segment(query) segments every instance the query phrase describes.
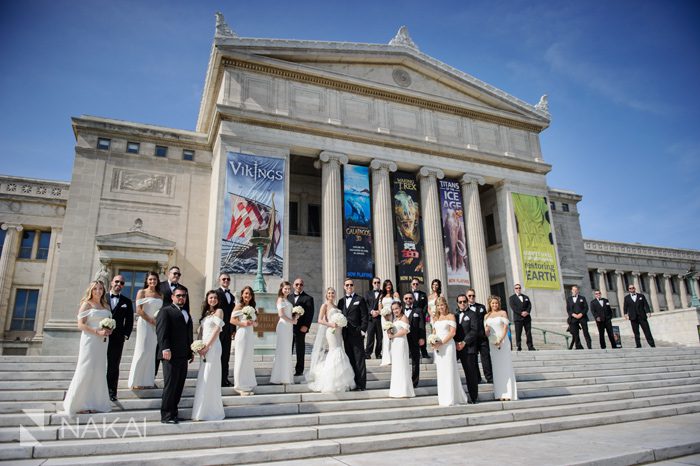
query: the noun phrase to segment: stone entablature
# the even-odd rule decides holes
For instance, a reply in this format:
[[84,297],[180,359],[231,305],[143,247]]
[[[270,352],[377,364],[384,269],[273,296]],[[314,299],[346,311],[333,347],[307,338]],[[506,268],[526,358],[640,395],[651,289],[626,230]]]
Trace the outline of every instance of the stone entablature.
[[652,257],[658,259],[666,259],[688,261],[700,264],[700,251],[684,249],[668,248],[658,247],[638,244],[584,239],[584,248],[587,252],[596,253],[600,252],[605,253],[629,256]]
[[62,200],[64,205],[68,198],[70,184],[66,182],[7,176],[0,175],[0,195],[5,195],[15,197],[37,198],[43,200]]

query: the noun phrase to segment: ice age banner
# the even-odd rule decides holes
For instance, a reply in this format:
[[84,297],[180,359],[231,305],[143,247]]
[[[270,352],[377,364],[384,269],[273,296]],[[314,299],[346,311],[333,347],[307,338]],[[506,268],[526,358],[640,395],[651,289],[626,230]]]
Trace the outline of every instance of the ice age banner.
[[512,193],[522,262],[525,279],[525,286],[533,288],[556,289],[560,288],[559,276],[553,239],[552,228],[548,206],[546,198],[516,193]]
[[221,255],[221,271],[236,274],[256,274],[258,249],[251,241],[252,237],[263,244],[263,274],[282,276],[283,271],[284,243],[283,227],[286,202],[285,195],[285,159],[279,158],[228,152],[226,162],[226,187],[223,205],[223,223]]
[[393,209],[395,221],[398,258],[398,282],[409,282],[415,278],[423,283],[423,249],[420,220],[419,192],[414,174],[403,172],[394,172],[392,179],[392,191]]
[[344,168],[344,215],[347,277],[357,278],[372,279],[373,270],[371,224],[371,206],[369,182],[369,172],[368,167],[346,164]]
[[462,197],[459,182],[447,180],[438,180],[442,222],[443,244],[444,244],[448,283],[450,285],[456,285],[471,286],[469,268]]

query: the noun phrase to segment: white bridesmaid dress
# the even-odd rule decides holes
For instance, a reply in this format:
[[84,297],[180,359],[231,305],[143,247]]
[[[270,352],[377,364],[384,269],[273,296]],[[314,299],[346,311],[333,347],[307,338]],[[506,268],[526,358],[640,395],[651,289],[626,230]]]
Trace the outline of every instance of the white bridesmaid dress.
[[[510,340],[507,336],[503,339],[500,350],[493,343],[490,337],[489,342],[493,376],[493,382],[494,398],[514,401],[518,399],[517,386],[512,361],[512,350]],[[505,329],[508,325],[508,319],[501,317],[492,317],[484,321],[485,326],[489,327],[492,334],[499,338],[503,335]]]
[[[443,344],[439,349],[433,352],[433,356],[436,366],[437,374],[438,404],[441,406],[451,406],[468,403],[467,396],[462,386],[457,366],[456,351],[454,339],[450,339],[447,344]],[[438,337],[443,340],[449,335],[451,327],[456,329],[457,324],[453,321],[444,319],[434,322],[433,326]]]
[[[415,397],[412,379],[411,368],[409,361],[409,353],[407,336],[405,335],[400,337],[396,337],[392,340],[391,351],[392,364],[389,397],[396,398]],[[394,326],[399,330],[405,330],[410,331],[410,325],[401,321],[395,321]]]
[[[192,411],[192,419],[197,421],[220,420],[225,418],[221,392],[221,359],[222,349],[220,339],[216,338],[205,357],[206,363],[201,357],[199,368]],[[220,330],[224,325],[224,321],[213,314],[206,317],[202,322],[202,341],[207,343],[218,327]]]
[[[234,389],[240,392],[251,392],[257,385],[254,367],[254,346],[255,336],[253,333],[254,327],[250,326],[243,327],[239,326],[236,330],[234,342],[235,359],[234,360]],[[232,316],[243,320],[244,314],[240,309],[232,313]]]
[[[294,369],[292,359],[293,325],[280,317],[276,327],[276,344],[274,360],[270,378],[270,383],[275,384],[294,384],[293,374]],[[286,300],[282,300],[277,306],[278,310],[283,310],[284,314],[287,318],[292,319],[292,304]]]
[[[157,337],[155,327],[142,318],[139,318],[136,326],[136,334],[135,345],[128,380],[128,387],[151,387],[155,385],[155,355],[157,343]],[[136,304],[142,306],[144,311],[149,317],[154,318],[156,312],[160,310],[163,304],[163,300],[159,298],[149,297],[136,300]]]

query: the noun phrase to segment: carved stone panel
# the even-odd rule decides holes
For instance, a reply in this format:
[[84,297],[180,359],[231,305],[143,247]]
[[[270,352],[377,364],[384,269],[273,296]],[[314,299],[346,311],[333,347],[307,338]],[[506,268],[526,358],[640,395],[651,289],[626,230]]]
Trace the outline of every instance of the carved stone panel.
[[507,129],[509,135],[510,145],[512,151],[517,154],[522,155],[530,156],[532,151],[529,145],[529,140],[528,135],[525,131],[512,128]]
[[389,126],[392,132],[401,132],[408,133],[414,136],[417,134],[422,134],[422,131],[419,131],[420,127],[420,114],[418,109],[410,107],[390,104],[388,107],[388,112]]
[[340,112],[342,121],[353,126],[370,127],[374,125],[375,117],[374,103],[372,99],[359,96],[354,96],[350,94],[342,94],[340,101]]
[[461,119],[458,117],[435,114],[435,127],[437,139],[442,142],[447,142],[460,143],[464,141],[463,134],[463,127]]
[[322,89],[309,86],[305,86],[293,83],[290,87],[291,110],[293,115],[314,120],[326,120],[328,111],[327,106],[326,92]]
[[174,179],[172,175],[159,174],[126,169],[114,169],[111,186],[111,192],[131,192],[152,194],[170,197],[173,193]]
[[478,145],[480,149],[492,152],[499,152],[499,148],[500,144],[498,128],[496,125],[488,123],[479,122],[475,122],[473,127]]
[[245,76],[243,88],[243,102],[246,108],[263,111],[274,111],[274,88],[272,79],[268,77],[249,76]]

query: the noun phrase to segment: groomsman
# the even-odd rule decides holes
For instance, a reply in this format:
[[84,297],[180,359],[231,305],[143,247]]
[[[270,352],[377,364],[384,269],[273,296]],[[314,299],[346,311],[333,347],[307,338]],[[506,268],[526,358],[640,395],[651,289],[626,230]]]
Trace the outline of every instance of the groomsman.
[[425,345],[426,334],[425,325],[425,310],[415,306],[413,293],[409,292],[403,296],[404,306],[404,313],[409,321],[410,327],[410,331],[407,338],[412,366],[412,377],[413,387],[416,388],[419,382],[420,360],[421,356],[420,347]]
[[[419,289],[420,284],[419,280],[414,278],[411,282],[411,293],[413,296],[413,305],[414,309],[421,310],[422,314],[427,318],[428,314],[427,309],[428,302],[426,293]],[[429,358],[429,357],[425,343],[420,346],[420,353],[423,358]]]
[[579,289],[576,285],[571,287],[571,295],[567,302],[566,310],[569,316],[569,330],[573,337],[573,341],[576,349],[583,349],[580,339],[579,328],[582,330],[588,349],[592,348],[590,335],[588,329],[588,305],[585,298],[579,295]]
[[655,347],[655,343],[647,320],[647,314],[651,312],[648,302],[643,294],[637,293],[634,284],[628,287],[629,294],[624,299],[624,314],[626,319],[630,321],[634,335],[636,347],[641,349],[641,342],[639,328],[641,326],[649,346]]
[[590,305],[591,311],[595,319],[599,335],[600,348],[604,349],[606,348],[605,335],[606,331],[612,348],[616,348],[614,337],[612,322],[613,314],[609,302],[606,298],[602,298],[601,290],[594,290],[594,299],[592,300]]
[[367,340],[365,349],[366,359],[370,359],[374,351],[376,359],[381,358],[382,348],[383,330],[381,324],[381,318],[379,310],[381,287],[381,282],[379,277],[373,277],[372,282],[372,289],[366,293],[365,298],[369,311],[367,336]]
[[295,376],[299,376],[303,375],[304,369],[305,347],[305,338],[311,325],[314,314],[314,302],[313,297],[304,292],[304,280],[299,277],[295,279],[293,284],[294,292],[289,294],[287,298],[290,303],[294,306],[301,306],[304,310],[304,314],[298,318],[297,324],[293,326],[293,346],[296,352],[296,357]]
[[[467,305],[468,308],[475,312],[478,320],[478,324],[481,329],[476,340],[477,353],[480,355],[484,375],[487,383],[492,383],[493,377],[492,366],[490,356],[490,350],[488,338],[485,333],[484,326],[484,317],[486,314],[486,308],[483,304],[477,303],[475,299],[476,293],[474,289],[471,288],[466,291]],[[480,383],[483,383],[483,379],[480,378],[480,374],[477,367],[476,375]]]
[[177,285],[172,293],[173,303],[165,306],[161,309],[156,318],[156,330],[159,346],[162,350],[159,358],[163,360],[164,385],[162,393],[161,416],[161,423],[178,424],[178,406],[186,380],[188,363],[194,361],[194,355],[190,347],[193,341],[193,326],[192,319],[185,305],[187,294],[184,287]]
[[345,296],[338,301],[338,308],[347,319],[347,326],[343,328],[344,348],[354,371],[355,377],[356,390],[364,391],[366,388],[366,370],[364,346],[364,337],[368,323],[368,311],[366,302],[363,297],[354,293],[354,283],[352,279],[347,278],[344,282]]
[[127,297],[120,294],[125,284],[123,275],[116,275],[111,282],[109,301],[112,317],[116,322],[116,326],[109,338],[107,353],[107,382],[110,399],[112,401],[117,401],[117,392],[119,376],[119,367],[122,355],[125,340],[128,340],[133,328],[133,319],[134,311],[132,301]]
[[[168,280],[160,282],[158,287],[159,291],[163,297],[163,307],[173,303],[172,296],[176,286],[180,286],[184,288],[185,292],[188,293],[187,287],[179,283],[181,276],[181,272],[179,266],[172,266],[168,272]],[[157,345],[156,350],[155,375],[158,373],[160,360],[160,349]],[[189,311],[189,297],[186,295],[183,307]]]
[[521,284],[515,284],[514,289],[515,293],[509,297],[509,306],[513,314],[513,319],[515,327],[516,341],[517,351],[521,351],[521,338],[522,330],[525,329],[527,348],[531,351],[535,350],[533,343],[531,329],[531,319],[532,305],[529,297],[521,293]]
[[457,298],[458,311],[457,316],[457,327],[454,339],[458,358],[461,362],[465,375],[470,399],[469,403],[473,404],[477,403],[478,397],[479,370],[478,363],[478,341],[482,335],[486,339],[485,330],[483,324],[479,324],[479,320],[478,313],[470,307],[467,307],[468,301],[467,296],[460,294]]
[[231,352],[231,341],[235,333],[235,326],[230,323],[232,311],[235,305],[235,297],[229,288],[231,279],[228,273],[222,272],[219,276],[219,282],[220,286],[216,291],[220,307],[224,313],[223,317],[224,325],[219,334],[222,349],[221,362],[221,387],[228,387],[233,386],[233,383],[228,379],[229,375],[229,364]]

